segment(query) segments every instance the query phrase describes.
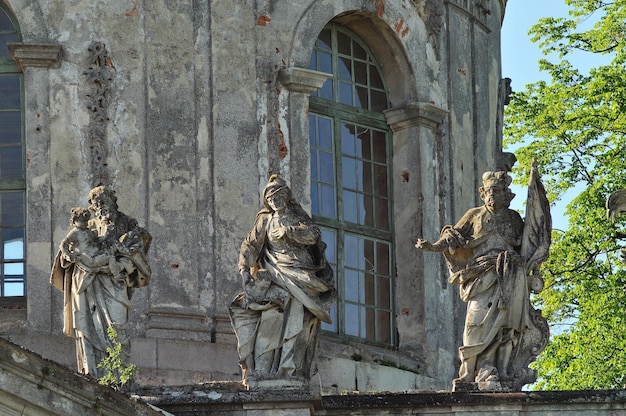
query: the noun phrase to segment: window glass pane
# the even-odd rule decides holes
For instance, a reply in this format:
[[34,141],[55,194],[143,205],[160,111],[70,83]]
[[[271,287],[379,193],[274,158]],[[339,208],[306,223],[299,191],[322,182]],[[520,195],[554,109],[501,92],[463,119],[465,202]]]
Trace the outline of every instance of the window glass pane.
[[333,134],[332,133],[332,121],[331,119],[319,117],[318,120],[318,144],[321,149],[330,150],[331,152],[333,148],[332,143]]
[[314,182],[312,182],[310,187],[311,191],[311,206],[312,214],[315,215],[320,213],[319,202],[318,184]]
[[352,46],[352,52],[354,57],[357,58],[364,60],[367,59],[367,54],[365,50],[358,43],[358,42],[353,41]]
[[359,302],[359,273],[354,270],[346,269],[344,272],[344,291],[346,301]]
[[319,169],[320,176],[320,180],[327,183],[334,184],[334,163],[333,156],[331,153],[320,151],[318,154],[320,170]]
[[[311,54],[308,68],[312,70],[318,71],[317,60],[317,52],[316,54],[315,52]],[[315,95],[316,92],[313,92],[312,95]]]
[[357,189],[357,164],[355,159],[348,157],[342,157],[342,183],[344,188]]
[[24,232],[23,228],[11,229],[7,229],[5,228],[2,232],[3,246],[4,260],[19,260],[24,259]]
[[352,84],[343,82],[339,82],[339,102],[343,104],[352,106],[353,104],[352,89]]
[[390,280],[389,278],[383,278],[379,277],[378,280],[377,307],[385,309],[390,309],[391,305],[390,300],[391,293]]
[[355,156],[355,126],[351,124],[342,123],[341,128],[341,147],[342,153],[346,155],[350,155]]
[[363,192],[370,194],[372,193],[372,164],[370,163],[364,163],[362,164],[363,168],[362,181]]
[[338,52],[341,54],[347,55],[351,55],[351,46],[350,48],[351,41],[350,37],[343,33],[338,31],[337,34],[337,42]]
[[381,196],[385,197],[388,195],[387,178],[387,167],[383,165],[374,164],[374,170],[375,188],[374,190],[375,194]]
[[365,330],[365,338],[373,340],[376,340],[376,329],[375,314],[375,310],[371,308],[365,308],[366,315],[365,319],[366,321]]
[[370,73],[370,86],[374,88],[380,89],[384,89],[384,87],[381,76],[380,75],[377,68],[373,65],[369,65]]
[[363,62],[355,61],[353,62],[354,68],[354,81],[359,84],[366,85],[367,85],[367,66],[368,65]]
[[21,111],[2,111],[0,114],[0,144],[22,144],[22,132]]
[[359,260],[362,255],[363,250],[362,241],[358,238],[350,235],[346,235],[344,239],[344,262],[345,266],[357,269],[359,268]]
[[384,199],[380,198],[375,198],[376,214],[376,227],[383,230],[389,230],[388,201]]
[[5,179],[20,179],[24,177],[23,163],[22,146],[12,146],[10,147],[4,147],[0,148],[0,178]]
[[386,133],[378,131],[373,131],[373,142],[374,150],[373,148],[374,157],[374,161],[384,164],[388,163],[387,162],[387,152]]
[[389,247],[386,243],[378,242],[376,244],[376,274],[388,276],[390,275],[390,260]]
[[323,52],[318,51],[317,53],[318,71],[332,74],[333,73],[332,68],[332,58],[331,54]]
[[332,79],[327,79],[320,90],[318,92],[319,97],[329,100],[333,100],[333,86]]
[[6,13],[1,9],[0,10],[0,32],[11,32],[15,31],[15,29],[11,21]]
[[368,99],[368,92],[367,88],[358,86],[355,87],[355,93],[356,91],[354,106],[360,108],[369,108]]
[[367,195],[363,195],[364,211],[364,217],[362,223],[367,226],[374,227],[376,226],[375,221],[374,201],[373,197]]
[[388,105],[387,104],[386,94],[381,91],[371,90],[370,92],[371,104],[369,108],[373,111],[381,112],[387,109]]
[[10,34],[0,34],[0,57],[5,58],[10,57],[10,52],[8,48],[7,43],[12,43],[19,42],[19,38],[17,34],[18,33],[12,33]]
[[343,190],[343,212],[345,221],[355,223],[359,223],[358,208],[358,202],[357,193]]
[[331,30],[329,29],[325,29],[320,32],[320,33],[318,38],[315,44],[315,46],[322,49],[331,50]]
[[364,295],[360,300],[360,302],[366,304],[371,305],[375,305],[375,284],[374,275],[367,273],[365,276],[364,282],[365,290],[363,291]]
[[23,276],[19,276],[8,280],[5,276],[5,281],[3,287],[3,296],[10,297],[20,296],[24,296],[25,292],[24,287],[25,287],[24,280]]
[[336,214],[335,207],[336,207],[335,198],[334,188],[329,186],[321,185],[320,188],[321,192],[320,211],[320,215],[330,218],[336,218]]
[[345,332],[348,335],[355,336],[359,336],[359,309],[357,305],[346,303],[344,312]]
[[20,79],[19,76],[0,76],[0,109],[21,109]]
[[391,317],[390,312],[384,311],[377,311],[378,317],[378,330],[377,341],[384,343],[391,343]]
[[14,226],[24,226],[24,199],[23,192],[4,192],[0,194],[0,211],[1,225],[5,226],[9,225]]
[[22,278],[24,271],[24,264],[22,263],[5,263],[4,266],[3,271],[4,269],[5,281],[7,278],[7,276],[14,276],[14,280],[16,278]]
[[338,60],[338,77],[340,80],[344,80],[351,81],[352,79],[351,63],[350,59],[346,58],[341,58],[341,56]]

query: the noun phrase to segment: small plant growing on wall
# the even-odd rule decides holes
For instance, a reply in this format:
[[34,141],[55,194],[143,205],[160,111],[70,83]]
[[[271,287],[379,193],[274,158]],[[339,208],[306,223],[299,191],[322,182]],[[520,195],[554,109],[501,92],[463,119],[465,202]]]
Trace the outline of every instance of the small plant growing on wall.
[[117,390],[121,390],[126,384],[132,383],[134,376],[138,369],[134,364],[126,365],[123,357],[125,353],[124,352],[116,330],[112,327],[107,328],[107,334],[113,345],[112,347],[107,347],[107,356],[98,364],[98,368],[104,370],[105,374],[97,380],[100,384],[111,387]]

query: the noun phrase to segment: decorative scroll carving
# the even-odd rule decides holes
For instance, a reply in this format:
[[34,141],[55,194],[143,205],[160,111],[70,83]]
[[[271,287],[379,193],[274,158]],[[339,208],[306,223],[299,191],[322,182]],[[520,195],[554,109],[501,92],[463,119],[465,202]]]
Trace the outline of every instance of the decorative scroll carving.
[[92,164],[91,169],[91,182],[92,186],[106,185],[111,184],[107,172],[106,130],[109,119],[107,116],[107,109],[110,89],[115,71],[114,67],[104,44],[100,42],[93,42],[88,49],[90,53],[90,66],[88,70],[85,74],[89,83],[93,84],[94,89],[93,93],[86,96],[91,100],[87,106],[90,111],[91,117],[88,133],[89,145],[91,149]]

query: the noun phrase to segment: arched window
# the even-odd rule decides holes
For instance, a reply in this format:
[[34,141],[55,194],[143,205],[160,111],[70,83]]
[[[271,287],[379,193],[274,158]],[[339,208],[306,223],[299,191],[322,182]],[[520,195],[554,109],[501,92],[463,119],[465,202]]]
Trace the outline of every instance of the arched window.
[[23,77],[16,64],[10,56],[7,44],[21,41],[17,23],[11,14],[0,5],[0,242],[0,298],[22,298],[26,295],[25,274],[25,174],[23,104]]
[[327,255],[337,275],[338,300],[336,308],[332,311],[333,323],[322,328],[343,335],[353,336],[377,343],[391,345],[395,343],[394,315],[393,310],[394,260],[392,214],[391,157],[390,134],[382,111],[388,108],[387,92],[377,63],[364,43],[351,31],[339,24],[330,24],[320,33],[311,56],[309,69],[332,74],[321,89],[310,95],[311,196],[313,217],[322,229],[324,241],[328,244]]

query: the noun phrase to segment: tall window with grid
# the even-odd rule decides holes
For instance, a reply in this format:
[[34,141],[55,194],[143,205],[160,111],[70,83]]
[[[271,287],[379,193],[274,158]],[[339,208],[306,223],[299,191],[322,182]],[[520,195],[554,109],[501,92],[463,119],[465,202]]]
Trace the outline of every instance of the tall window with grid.
[[337,274],[338,300],[336,308],[332,311],[333,323],[322,328],[344,335],[357,337],[378,344],[391,345],[395,343],[393,304],[394,276],[391,183],[391,157],[390,134],[382,111],[388,108],[387,94],[378,64],[364,43],[347,28],[331,23],[320,33],[311,56],[310,69],[332,74],[321,89],[310,96],[310,142],[312,215],[322,229],[323,238],[328,246],[327,256]]
[[23,76],[10,56],[7,43],[20,41],[18,26],[12,15],[0,5],[0,242],[0,300],[20,299],[26,295],[25,272],[25,167],[23,121]]

